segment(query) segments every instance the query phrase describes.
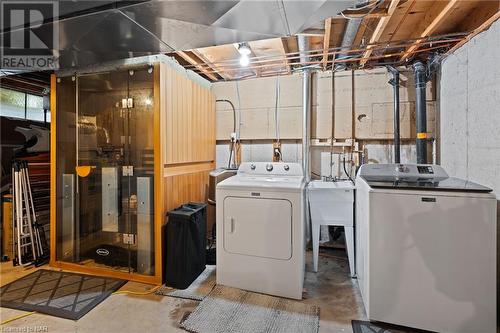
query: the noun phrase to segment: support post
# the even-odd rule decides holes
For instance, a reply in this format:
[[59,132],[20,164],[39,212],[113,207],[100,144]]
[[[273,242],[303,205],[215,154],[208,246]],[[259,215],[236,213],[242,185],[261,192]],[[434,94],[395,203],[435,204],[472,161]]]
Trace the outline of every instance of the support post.
[[426,115],[426,84],[427,80],[426,73],[426,69],[422,62],[416,62],[413,66],[415,78],[416,100],[416,133],[417,164],[427,164],[427,135],[426,122],[427,124]]
[[400,84],[399,71],[395,68],[391,66],[387,66],[388,71],[392,74],[392,78],[389,82],[393,87],[393,99],[394,117],[393,126],[394,138],[393,142],[394,148],[394,163],[401,164],[400,155],[400,107],[399,86]]

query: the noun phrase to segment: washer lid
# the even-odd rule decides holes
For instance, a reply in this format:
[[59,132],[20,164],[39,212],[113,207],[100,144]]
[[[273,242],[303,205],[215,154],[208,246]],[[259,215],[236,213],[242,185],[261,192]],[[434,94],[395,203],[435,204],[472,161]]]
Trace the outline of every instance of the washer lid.
[[488,193],[493,191],[492,189],[473,182],[457,178],[451,177],[438,181],[428,180],[412,181],[376,178],[376,180],[370,180],[370,177],[363,177],[370,187],[375,188],[405,189],[420,190],[445,191],[474,192]]

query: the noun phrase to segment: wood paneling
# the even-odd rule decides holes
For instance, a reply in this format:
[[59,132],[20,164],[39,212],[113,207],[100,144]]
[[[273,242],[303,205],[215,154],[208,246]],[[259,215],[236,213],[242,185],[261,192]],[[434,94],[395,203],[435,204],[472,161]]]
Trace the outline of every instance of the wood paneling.
[[164,156],[163,163],[167,165],[183,163],[215,161],[215,99],[210,90],[200,85],[166,65],[161,64],[161,88],[167,97],[162,100],[161,110],[162,114],[162,128],[165,132],[163,138],[163,152]]
[[168,211],[188,202],[207,202],[209,172],[215,167],[214,163],[203,170],[195,172],[165,177],[164,182],[164,206],[163,223],[166,222],[165,216]]

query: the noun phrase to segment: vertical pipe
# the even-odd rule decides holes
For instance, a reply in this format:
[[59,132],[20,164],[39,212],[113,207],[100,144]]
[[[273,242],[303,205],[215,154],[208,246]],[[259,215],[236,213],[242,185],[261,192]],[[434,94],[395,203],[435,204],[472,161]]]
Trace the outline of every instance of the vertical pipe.
[[302,158],[304,174],[305,181],[308,182],[310,181],[310,163],[309,159],[310,145],[310,130],[311,108],[311,73],[309,69],[305,69],[303,72],[302,83],[303,113],[303,117],[302,122],[303,126],[302,135]]
[[416,141],[417,155],[417,164],[427,164],[427,147],[426,112],[426,70],[424,65],[420,62],[416,62],[413,66],[415,77],[416,99],[416,127],[417,137]]
[[305,35],[299,35],[297,39],[299,52],[300,62],[303,66],[302,87],[302,98],[303,110],[302,117],[303,115],[302,124],[303,128],[302,133],[302,162],[304,174],[304,178],[307,184],[310,180],[310,139],[311,105],[311,70],[304,64],[310,59],[307,53],[310,44],[309,37]]
[[398,70],[391,66],[387,66],[388,71],[394,76],[389,82],[393,87],[393,94],[394,122],[393,126],[394,138],[393,142],[394,148],[394,163],[401,164],[400,155],[400,108],[399,85],[400,81],[399,74]]

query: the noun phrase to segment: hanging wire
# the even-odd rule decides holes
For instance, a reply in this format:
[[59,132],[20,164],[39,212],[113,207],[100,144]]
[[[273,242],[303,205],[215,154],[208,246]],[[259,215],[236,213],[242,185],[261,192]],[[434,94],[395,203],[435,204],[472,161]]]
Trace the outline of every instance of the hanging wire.
[[238,141],[240,137],[241,127],[242,122],[241,121],[241,101],[239,87],[239,82],[237,79],[236,84],[236,86],[238,102],[238,126],[237,135],[237,139]]
[[280,141],[280,136],[279,117],[279,110],[278,110],[280,102],[280,76],[276,76],[275,100],[275,137],[277,142],[279,143]]

